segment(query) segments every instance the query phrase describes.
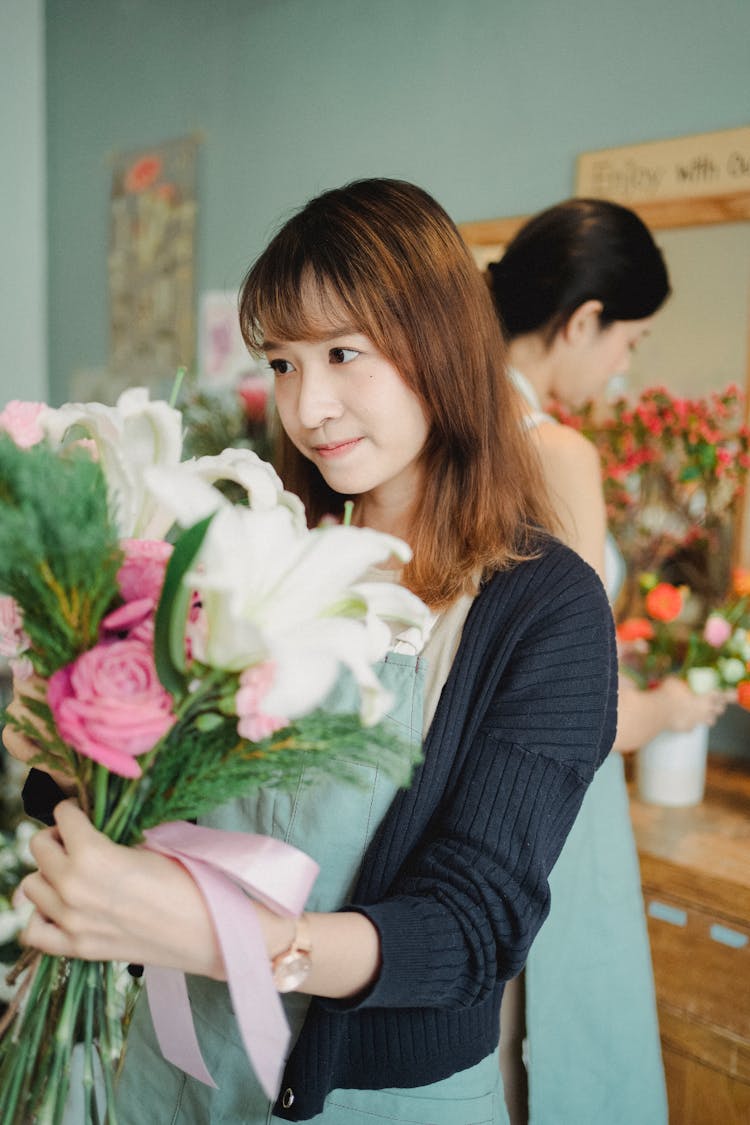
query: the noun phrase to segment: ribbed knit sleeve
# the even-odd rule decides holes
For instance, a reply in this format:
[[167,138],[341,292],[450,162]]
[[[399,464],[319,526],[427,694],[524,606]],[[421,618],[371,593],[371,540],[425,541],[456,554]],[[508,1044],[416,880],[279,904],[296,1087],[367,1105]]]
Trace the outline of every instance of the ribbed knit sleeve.
[[[615,737],[611,700],[616,677],[612,621],[608,602],[597,578],[572,552],[556,552],[543,563],[525,564],[514,571],[516,579],[477,599],[460,664],[467,664],[467,675],[449,677],[425,749],[425,764],[409,795],[416,809],[438,786],[443,794],[419,844],[403,861],[383,900],[364,871],[358,907],[375,923],[381,936],[382,968],[375,986],[355,1006],[464,1007],[482,1000],[500,980],[511,978],[523,967],[530,945],[549,910],[548,877],[578,811],[588,784]],[[393,847],[384,834],[377,838],[367,860],[373,871],[382,869],[377,849]],[[440,759],[445,745],[461,745],[460,754],[452,755],[449,773]],[[489,646],[481,640],[495,633]]]
[[409,789],[400,791],[369,847],[349,906],[370,917],[381,935],[382,967],[373,987],[349,1001],[315,1000],[286,1074],[302,1097],[283,1117],[299,1120],[321,1104],[322,1088],[408,1086],[430,1082],[480,1060],[496,1046],[501,985],[523,968],[530,946],[549,909],[549,875],[579,809],[588,783],[612,746],[616,725],[616,650],[610,606],[598,577],[575,553],[553,540],[538,557],[495,576],[475,600],[424,746],[424,757]]

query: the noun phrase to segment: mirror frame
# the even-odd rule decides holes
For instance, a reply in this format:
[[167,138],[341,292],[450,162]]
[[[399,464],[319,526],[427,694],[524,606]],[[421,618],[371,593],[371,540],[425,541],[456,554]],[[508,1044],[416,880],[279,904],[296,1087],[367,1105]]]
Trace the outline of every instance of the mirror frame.
[[[653,231],[736,222],[750,221],[750,189],[721,195],[690,196],[683,198],[634,203],[619,201],[630,207]],[[494,246],[502,246],[510,240],[532,215],[520,215],[508,217],[457,223],[458,229],[470,249],[482,250]],[[746,489],[745,498],[738,511],[733,563],[738,566],[750,567],[750,482]],[[749,307],[746,330],[746,362],[744,383],[745,397],[745,421],[750,424],[750,311]]]

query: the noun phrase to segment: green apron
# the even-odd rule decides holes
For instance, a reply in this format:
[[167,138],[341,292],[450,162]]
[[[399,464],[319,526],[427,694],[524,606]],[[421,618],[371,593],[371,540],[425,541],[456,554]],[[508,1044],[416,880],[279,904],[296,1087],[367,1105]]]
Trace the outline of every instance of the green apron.
[[[197,1034],[206,1063],[219,1089],[214,1090],[180,1072],[162,1058],[154,1037],[145,996],[140,997],[130,1034],[126,1061],[118,1089],[117,1112],[122,1125],[282,1125],[256,1081],[240,1040],[225,984],[191,976],[189,987]],[[311,855],[322,868],[305,907],[311,911],[336,911],[349,896],[369,842],[395,796],[394,785],[374,767],[361,767],[361,787],[326,779],[293,792],[263,791],[224,806],[204,822],[213,827],[269,835],[282,839]],[[506,1125],[507,1121],[496,1053],[473,1067],[427,1087],[379,1090],[333,1090],[321,1114],[310,1120],[316,1125],[376,1125],[381,1121],[428,1125]],[[390,714],[405,736],[421,742],[424,662],[411,655],[390,653],[378,669],[381,680],[395,697]],[[299,992],[282,997],[294,1041],[303,1023],[310,999]],[[343,681],[332,704],[341,711],[357,708],[351,686]]]
[[525,971],[530,1125],[666,1125],[668,1116],[649,948],[636,850],[630,819],[622,756],[612,751],[596,774],[550,878],[552,908],[531,949]]

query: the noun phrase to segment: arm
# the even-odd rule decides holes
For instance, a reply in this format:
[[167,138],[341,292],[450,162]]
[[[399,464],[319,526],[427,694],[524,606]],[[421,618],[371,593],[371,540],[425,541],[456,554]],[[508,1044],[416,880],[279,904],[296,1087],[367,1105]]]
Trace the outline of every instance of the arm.
[[[467,1007],[484,1002],[498,982],[516,975],[549,908],[548,878],[594,772],[608,752],[614,734],[616,678],[614,634],[607,598],[595,575],[571,552],[556,546],[548,560],[520,565],[511,579],[519,596],[508,600],[505,575],[498,577],[476,602],[466,629],[482,615],[494,620],[492,648],[477,650],[476,630],[459,652],[458,674],[449,676],[425,749],[425,761],[410,791],[396,798],[403,806],[398,825],[410,827],[424,812],[435,774],[446,790],[414,847],[402,856],[401,835],[379,836],[367,856],[353,905],[375,921],[381,936],[382,968],[370,992],[356,999],[356,1007]],[[383,896],[377,871],[388,860],[400,871]],[[468,700],[466,685],[477,671],[476,686]],[[526,573],[536,576],[520,591]],[[458,753],[450,743],[459,737]]]
[[713,725],[726,708],[727,704],[736,698],[736,693],[731,691],[714,691],[699,695],[694,693],[685,682],[674,677],[668,677],[655,688],[647,691],[641,690],[624,674],[620,683],[620,701],[618,711],[618,729],[614,749],[625,751],[637,749],[664,730],[687,731],[701,724]]
[[[584,436],[567,426],[544,421],[530,433],[536,438],[547,485],[559,520],[558,535],[596,570],[605,583],[604,547],[606,535],[606,512],[601,481],[601,467],[597,450]],[[696,696],[684,682],[672,677],[647,692],[640,690],[623,675],[618,706],[618,727],[613,749],[622,752],[633,751],[664,730],[689,730],[699,724],[713,724],[726,708],[733,694],[716,691]]]
[[558,521],[557,533],[560,539],[571,547],[595,569],[602,582],[606,582],[605,567],[606,511],[601,480],[601,467],[597,449],[583,435],[567,426],[550,422],[541,422],[530,434],[536,441],[547,486]]
[[[55,807],[55,827],[38,832],[30,846],[39,869],[24,879],[21,890],[37,909],[23,933],[22,942],[49,953],[88,960],[116,960],[165,966],[216,979],[225,979],[223,960],[206,905],[196,884],[181,864],[148,850],[118,846],[99,833],[73,801],[67,800]],[[308,914],[314,951],[312,970],[303,990],[334,998],[349,995],[369,985],[379,966],[379,945],[375,928],[365,917],[355,914]],[[255,904],[270,959],[290,946],[295,923]]]

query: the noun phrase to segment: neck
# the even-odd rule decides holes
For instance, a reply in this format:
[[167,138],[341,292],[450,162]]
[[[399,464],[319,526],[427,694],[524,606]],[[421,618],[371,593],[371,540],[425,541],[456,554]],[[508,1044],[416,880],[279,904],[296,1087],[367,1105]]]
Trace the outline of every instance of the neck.
[[412,522],[410,518],[411,512],[406,510],[403,506],[380,501],[371,494],[367,494],[357,499],[353,512],[352,523],[357,526],[365,527],[401,538],[408,542]]
[[540,338],[534,333],[517,337],[510,343],[508,351],[510,366],[515,368],[523,374],[532,386],[543,406],[549,400],[554,376],[554,368],[553,349],[548,349]]

